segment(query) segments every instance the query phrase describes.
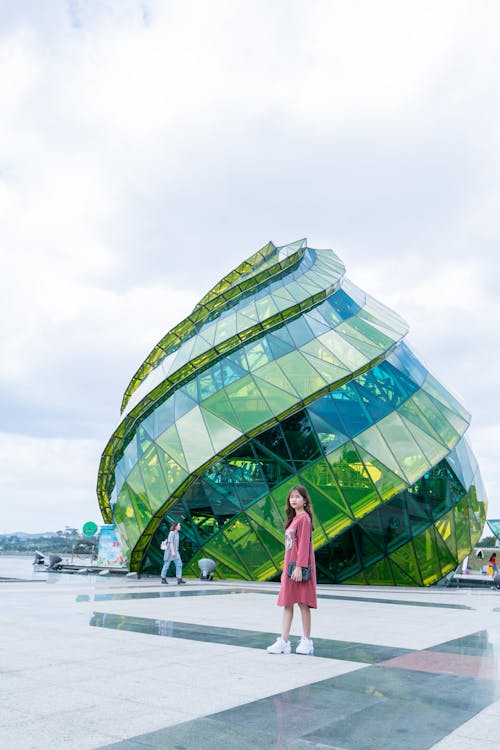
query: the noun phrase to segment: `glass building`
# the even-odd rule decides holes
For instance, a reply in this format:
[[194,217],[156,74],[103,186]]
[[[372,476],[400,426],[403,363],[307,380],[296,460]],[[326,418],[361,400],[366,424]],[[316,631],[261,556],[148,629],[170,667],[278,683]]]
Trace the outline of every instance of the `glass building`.
[[466,437],[470,416],[460,401],[444,388],[417,358],[406,343],[407,325],[399,316],[361,291],[345,277],[345,266],[333,251],[310,249],[304,239],[281,248],[269,243],[221,280],[202,299],[191,314],[163,337],[134,375],[123,397],[121,420],[102,454],[98,479],[98,498],[105,523],[114,523],[132,571],[159,571],[161,564],[160,542],[172,520],[182,520],[181,548],[186,575],[199,576],[198,559],[209,557],[216,561],[216,577],[265,581],[278,579],[283,558],[284,503],[292,485],[303,484],[312,496],[315,514],[314,542],[319,581],[368,584],[432,585],[456,567],[481,536],[486,514],[486,499],[478,467]]

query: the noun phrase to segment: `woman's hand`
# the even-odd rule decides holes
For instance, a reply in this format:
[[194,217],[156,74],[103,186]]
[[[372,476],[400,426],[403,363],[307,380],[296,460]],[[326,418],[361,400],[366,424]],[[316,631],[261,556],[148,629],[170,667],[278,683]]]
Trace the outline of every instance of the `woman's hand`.
[[293,571],[291,577],[292,580],[296,582],[302,582],[302,568],[296,566]]

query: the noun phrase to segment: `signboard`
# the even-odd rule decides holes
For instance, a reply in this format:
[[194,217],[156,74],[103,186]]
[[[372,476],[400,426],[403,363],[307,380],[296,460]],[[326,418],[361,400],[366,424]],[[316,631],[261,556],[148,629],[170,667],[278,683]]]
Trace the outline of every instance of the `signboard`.
[[82,531],[85,536],[94,536],[97,532],[98,528],[96,523],[92,521],[89,521],[84,524],[82,528]]
[[100,530],[97,560],[97,565],[103,567],[115,567],[126,568],[125,559],[121,549],[120,543],[116,535],[115,527],[111,524],[107,525],[103,525]]

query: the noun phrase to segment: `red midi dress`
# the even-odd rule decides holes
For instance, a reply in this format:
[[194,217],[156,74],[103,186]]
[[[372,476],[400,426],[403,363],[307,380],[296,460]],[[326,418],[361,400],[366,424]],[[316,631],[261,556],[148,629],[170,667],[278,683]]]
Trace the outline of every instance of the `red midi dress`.
[[[285,532],[285,555],[280,590],[277,602],[278,606],[291,606],[296,603],[303,603],[312,608],[317,608],[316,585],[316,573],[314,553],[311,540],[311,520],[308,514],[304,512],[296,516]],[[287,576],[288,565],[291,561],[295,561],[297,566],[303,568],[311,563],[311,577],[309,581],[296,582]]]

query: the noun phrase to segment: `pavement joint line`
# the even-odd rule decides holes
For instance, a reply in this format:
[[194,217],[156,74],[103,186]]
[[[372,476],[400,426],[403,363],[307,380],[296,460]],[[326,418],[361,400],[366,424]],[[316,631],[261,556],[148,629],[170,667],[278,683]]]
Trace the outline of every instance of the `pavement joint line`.
[[[153,592],[115,593],[94,594],[94,601],[130,600],[135,599],[180,597],[196,596],[231,595],[254,593],[276,596],[276,591],[263,591],[251,588],[240,587],[232,589],[196,590],[183,589],[165,590]],[[473,607],[467,605],[448,603],[439,603],[405,600],[397,600],[373,597],[361,597],[344,595],[317,593],[318,599],[322,599],[393,605],[465,610],[474,611]],[[91,601],[90,595],[80,595],[76,601]],[[500,611],[499,607],[498,609],[492,611]]]

